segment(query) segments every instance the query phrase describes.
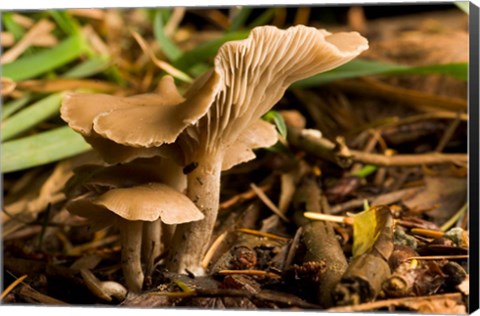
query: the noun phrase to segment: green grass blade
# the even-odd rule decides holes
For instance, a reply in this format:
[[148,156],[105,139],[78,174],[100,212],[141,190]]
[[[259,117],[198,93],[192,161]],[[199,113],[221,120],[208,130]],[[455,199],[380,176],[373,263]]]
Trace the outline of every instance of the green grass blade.
[[22,108],[30,101],[31,97],[28,95],[24,97],[16,100],[11,101],[7,103],[2,106],[2,113],[1,117],[2,121],[6,119],[12,115],[14,113]]
[[248,25],[248,29],[251,29],[255,27],[267,24],[272,20],[275,14],[275,12],[276,8],[271,8],[266,10],[252,22]]
[[80,30],[80,27],[76,20],[71,17],[67,11],[61,10],[49,10],[48,13],[55,21],[56,23],[65,34],[70,35],[75,35],[79,34]]
[[228,27],[228,32],[234,32],[238,31],[241,27],[245,25],[245,23],[249,17],[253,10],[253,8],[247,7],[242,7],[235,17],[233,19],[229,28]]
[[184,70],[188,69],[193,66],[197,63],[201,62],[205,62],[214,57],[219,49],[225,42],[235,40],[245,39],[249,35],[249,31],[243,31],[237,32],[228,33],[220,38],[209,41],[200,45],[193,49],[189,51],[184,53],[174,64],[177,68]]
[[164,31],[163,14],[161,10],[160,10],[155,13],[153,24],[154,35],[162,50],[170,61],[176,61],[181,57],[183,53],[166,35]]
[[106,56],[95,56],[91,58],[72,68],[62,76],[68,78],[83,78],[95,75],[102,72],[107,69],[110,65],[110,59]]
[[2,21],[4,26],[7,31],[13,34],[16,41],[17,41],[22,38],[23,34],[24,35],[25,31],[21,26],[14,21],[13,17],[13,13],[6,12],[1,14]]
[[438,65],[434,65],[415,67],[411,67],[402,65],[388,64],[379,62],[357,59],[333,70],[313,76],[309,78],[299,81],[291,86],[294,88],[304,88],[316,86],[338,80],[374,75],[398,75],[403,74],[418,75],[435,74],[448,75],[463,80],[468,80],[468,64],[464,63],[457,63]]
[[46,72],[50,71],[71,61],[74,60],[87,51],[88,48],[86,43],[81,36],[71,36],[64,40],[54,47],[37,53],[32,55],[21,58],[11,63],[3,65],[3,72],[2,76],[9,78],[15,81],[20,81],[36,77]]
[[35,103],[24,109],[2,123],[1,130],[1,140],[4,141],[8,140],[28,130],[43,121],[57,114],[63,97],[63,93],[55,93]]
[[447,64],[431,65],[425,66],[413,67],[396,71],[393,71],[389,74],[402,74],[423,75],[436,74],[441,75],[445,75],[453,77],[464,81],[468,81],[468,63],[451,63]]
[[352,175],[361,178],[365,178],[374,173],[378,168],[377,166],[368,164],[361,169]]
[[77,155],[87,151],[92,148],[87,144],[82,137],[67,126],[65,126],[42,133],[12,141],[2,144],[1,171],[5,173],[21,170],[53,162]]
[[263,116],[264,120],[268,122],[273,123],[276,127],[281,136],[285,138],[287,137],[287,127],[285,122],[283,118],[279,112],[277,111],[272,110],[268,112]]

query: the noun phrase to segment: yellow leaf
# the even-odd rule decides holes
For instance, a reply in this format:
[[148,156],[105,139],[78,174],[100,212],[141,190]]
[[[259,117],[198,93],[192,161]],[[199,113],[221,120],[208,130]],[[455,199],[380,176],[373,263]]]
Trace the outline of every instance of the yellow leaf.
[[375,206],[353,216],[353,244],[352,253],[354,257],[356,257],[369,251],[375,243],[386,224],[387,219],[384,212],[385,208]]

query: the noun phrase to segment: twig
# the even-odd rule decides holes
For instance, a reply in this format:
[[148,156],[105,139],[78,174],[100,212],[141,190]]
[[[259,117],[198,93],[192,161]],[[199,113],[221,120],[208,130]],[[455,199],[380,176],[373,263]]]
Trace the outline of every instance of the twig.
[[446,222],[440,227],[440,230],[444,232],[448,230],[450,228],[467,212],[468,208],[468,203],[465,203],[460,210],[456,213]]
[[457,118],[450,123],[448,127],[443,134],[442,137],[437,145],[437,146],[434,151],[437,152],[442,152],[452,137],[455,131],[460,124],[461,122],[460,118],[460,114],[459,112]]
[[444,236],[445,234],[444,232],[440,231],[433,230],[429,229],[419,228],[412,228],[411,231],[411,233],[418,235],[434,238],[440,238]]
[[134,31],[130,31],[132,35],[139,45],[144,53],[150,58],[155,65],[169,74],[181,80],[190,83],[194,80],[190,76],[166,62],[157,58],[151,48],[143,37],[138,33]]
[[25,285],[20,289],[18,294],[25,297],[32,299],[37,302],[39,303],[51,305],[68,305],[68,304],[62,301],[43,294],[30,287],[29,285]]
[[319,220],[331,222],[344,223],[349,225],[353,225],[353,218],[341,216],[332,215],[319,213],[313,212],[305,212],[304,215],[307,218],[315,220]]
[[359,162],[381,166],[391,167],[394,166],[412,166],[434,164],[442,164],[451,163],[459,165],[466,165],[468,160],[467,154],[446,154],[438,153],[416,154],[402,154],[391,156],[387,156],[379,154],[367,153],[355,150],[351,150],[353,160]]
[[171,37],[172,37],[177,28],[184,17],[187,10],[183,7],[176,7],[178,8],[174,8],[171,16],[165,26],[164,29],[166,36]]
[[224,241],[226,237],[228,232],[226,231],[225,231],[217,237],[208,250],[203,259],[201,263],[201,266],[205,269],[207,269],[208,265],[212,258],[215,252],[223,241]]
[[259,276],[263,276],[272,278],[276,279],[281,278],[281,276],[275,273],[270,272],[261,270],[255,270],[251,269],[253,270],[221,270],[217,272],[217,274],[222,275],[235,275],[239,274],[244,275]]
[[[244,192],[240,194],[236,195],[220,204],[220,210],[228,209],[230,207],[237,203],[239,203],[253,198],[257,196],[254,190],[250,188],[250,190]],[[273,186],[273,182],[269,180],[269,182],[262,185],[256,186],[259,188],[263,191],[267,191],[268,190]]]
[[385,307],[396,306],[406,303],[423,300],[427,300],[430,301],[436,299],[442,300],[451,299],[455,300],[459,302],[462,300],[462,293],[447,293],[449,294],[432,295],[428,296],[408,297],[393,299],[383,300],[355,305],[346,306],[330,308],[325,312],[354,312],[367,311],[381,308]]
[[28,275],[24,275],[20,277],[13,282],[1,293],[0,297],[0,301],[2,301],[12,290],[24,280],[26,279]]
[[259,231],[246,228],[238,228],[237,231],[245,233],[267,238],[280,240],[284,241],[288,241],[291,239],[289,238],[284,237],[269,233]]
[[260,188],[253,183],[249,184],[253,190],[256,194],[268,208],[280,218],[286,222],[289,222],[289,220],[278,208],[268,197]]
[[337,138],[336,143],[333,142],[323,137],[319,131],[312,129],[300,129],[289,127],[288,130],[287,139],[290,144],[303,150],[308,153],[335,163],[341,167],[344,168],[350,167],[352,163],[352,154],[344,142],[342,138]]
[[459,165],[466,165],[468,161],[468,154],[444,154],[435,152],[423,154],[400,154],[391,156],[387,156],[382,154],[369,153],[355,150],[348,150],[348,148],[343,148],[343,153],[339,153],[339,146],[327,139],[322,137],[314,137],[309,133],[293,129],[289,129],[288,140],[293,145],[315,156],[335,162],[342,167],[349,167],[354,162],[358,162],[380,166],[390,167],[395,166],[411,166],[452,163]]
[[366,200],[370,202],[370,204],[375,205],[383,204],[385,205],[393,203],[405,198],[413,195],[419,192],[423,188],[414,187],[416,188],[411,188],[399,190],[375,196],[365,197],[355,199],[339,204],[335,205],[330,208],[330,214],[336,214],[342,212],[346,210],[349,210],[363,206],[364,201]]
[[404,261],[411,260],[448,260],[463,259],[467,259],[470,257],[467,255],[444,255],[440,256],[417,256],[409,257]]

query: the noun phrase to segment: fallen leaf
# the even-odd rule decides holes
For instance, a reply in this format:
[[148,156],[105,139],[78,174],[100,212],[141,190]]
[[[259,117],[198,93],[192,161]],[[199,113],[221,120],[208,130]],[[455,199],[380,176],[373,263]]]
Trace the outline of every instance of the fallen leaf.
[[436,225],[441,225],[451,217],[465,204],[467,197],[467,181],[465,177],[453,177],[444,176],[440,177],[430,176],[425,176],[425,189],[414,195],[409,198],[403,200],[404,204],[413,212],[418,213],[427,212],[428,216],[432,217]]

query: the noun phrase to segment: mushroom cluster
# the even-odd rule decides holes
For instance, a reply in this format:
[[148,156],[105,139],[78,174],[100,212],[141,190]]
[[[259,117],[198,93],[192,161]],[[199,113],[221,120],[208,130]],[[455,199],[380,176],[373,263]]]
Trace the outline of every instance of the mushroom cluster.
[[154,259],[161,254],[162,236],[165,240],[165,232],[178,224],[202,219],[203,215],[191,200],[181,193],[186,185],[185,180],[178,165],[161,157],[141,158],[125,164],[108,166],[90,165],[85,165],[74,170],[75,174],[66,185],[66,193],[69,200],[66,207],[71,213],[88,219],[94,230],[112,225],[117,227],[120,233],[121,251],[121,264],[125,280],[129,289],[135,292],[139,292],[143,286],[144,274],[142,263],[146,265],[145,269],[149,275],[153,267]]
[[[176,162],[186,173],[186,195],[204,215],[202,220],[186,222],[177,226],[168,250],[167,268],[176,272],[183,272],[187,269],[196,274],[202,274],[201,260],[207,249],[213,230],[219,206],[221,172],[255,157],[253,149],[273,145],[277,140],[277,134],[274,126],[260,118],[277,103],[291,84],[312,75],[332,69],[349,61],[368,48],[367,40],[355,32],[332,34],[326,31],[300,25],[283,30],[270,26],[256,27],[246,40],[226,42],[220,49],[214,61],[214,68],[198,78],[182,98],[178,92],[171,77],[166,76],[161,80],[157,93],[126,97],[119,97],[95,94],[71,94],[64,101],[61,108],[62,118],[76,131],[83,135],[108,163],[125,163],[143,157],[160,157],[164,160]],[[91,203],[90,213],[96,213],[97,206],[106,207],[105,198],[94,198]],[[111,195],[123,195],[124,191],[112,191]],[[159,164],[157,173],[164,170]],[[147,197],[153,199],[154,192]],[[141,187],[142,193],[148,187]]]

